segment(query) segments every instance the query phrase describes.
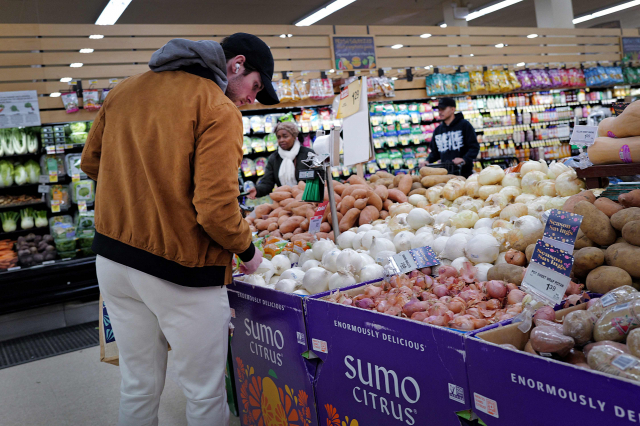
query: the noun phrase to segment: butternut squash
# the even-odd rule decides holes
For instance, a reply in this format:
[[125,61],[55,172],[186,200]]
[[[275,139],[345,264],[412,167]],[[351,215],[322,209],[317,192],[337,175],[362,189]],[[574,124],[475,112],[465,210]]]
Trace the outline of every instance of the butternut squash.
[[640,136],[640,102],[633,102],[625,108],[625,110],[617,117],[611,117],[603,120],[598,127],[598,136],[607,136],[613,138],[624,138],[636,136]]
[[640,162],[640,135],[634,137],[620,138],[598,137],[592,146],[588,147],[587,152],[592,163],[596,165],[613,164]]

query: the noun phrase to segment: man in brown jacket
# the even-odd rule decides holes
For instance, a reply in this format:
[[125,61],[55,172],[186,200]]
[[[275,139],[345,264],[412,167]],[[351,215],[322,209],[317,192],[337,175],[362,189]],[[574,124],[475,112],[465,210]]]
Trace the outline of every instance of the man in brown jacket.
[[258,100],[264,104],[276,104],[278,100],[271,82],[274,64],[268,45],[255,36],[238,32],[221,42],[174,39],[152,55],[149,71],[124,80],[110,92],[94,123],[83,152],[81,169],[97,182],[94,250],[98,255],[96,265],[100,290],[108,310],[119,349],[122,378],[119,426],[156,425],[160,396],[164,386],[167,361],[167,341],[173,349],[176,369],[187,400],[187,419],[190,426],[227,425],[229,418],[224,382],[230,312],[225,285],[232,281],[232,253],[238,254],[247,273],[255,272],[261,260],[261,253],[252,244],[250,231],[239,210],[238,168],[242,159],[242,121],[238,106]]

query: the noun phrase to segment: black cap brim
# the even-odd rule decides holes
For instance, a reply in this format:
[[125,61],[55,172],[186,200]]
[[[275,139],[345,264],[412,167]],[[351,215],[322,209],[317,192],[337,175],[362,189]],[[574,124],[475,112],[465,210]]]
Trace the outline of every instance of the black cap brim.
[[264,105],[274,105],[280,102],[272,83],[270,76],[261,72],[261,80],[263,84],[264,88],[258,93],[256,97],[257,101]]

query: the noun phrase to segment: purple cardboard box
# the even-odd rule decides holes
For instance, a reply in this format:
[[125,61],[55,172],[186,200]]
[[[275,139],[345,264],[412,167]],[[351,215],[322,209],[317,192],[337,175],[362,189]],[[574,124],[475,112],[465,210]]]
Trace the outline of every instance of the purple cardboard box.
[[319,422],[323,425],[423,425],[461,425],[455,412],[471,408],[466,373],[463,334],[410,320],[312,298],[306,298],[307,328],[313,352],[321,361],[317,369],[315,385]]
[[[467,370],[473,403],[473,411],[489,426],[535,425],[564,423],[596,426],[609,425],[630,425],[640,423],[640,384],[554,360],[497,346],[502,343],[510,343],[521,348],[528,339],[528,335],[517,331],[517,324],[504,327],[471,335],[466,337]],[[560,317],[571,310],[585,308],[580,306],[561,311],[556,315]]]
[[234,330],[231,346],[240,419],[242,426],[286,424],[293,426],[313,426],[318,425],[313,388],[313,378],[315,374],[315,364],[301,355],[308,350],[302,297],[240,282],[234,280],[233,284],[228,286],[229,298],[232,316],[231,320]]

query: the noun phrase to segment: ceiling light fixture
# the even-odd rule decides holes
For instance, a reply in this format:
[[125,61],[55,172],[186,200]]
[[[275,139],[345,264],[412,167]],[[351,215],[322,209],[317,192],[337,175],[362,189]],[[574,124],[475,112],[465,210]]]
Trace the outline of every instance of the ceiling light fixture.
[[104,37],[104,35],[94,34],[96,35],[90,35],[89,38],[92,39],[103,39]]
[[396,45],[392,45],[391,48],[394,49],[399,49],[403,47],[403,45],[401,44],[394,44]]
[[474,54],[471,54],[468,56],[473,57],[474,57]]
[[520,62],[516,64],[516,66],[521,67],[525,66],[525,62]]
[[357,0],[336,0],[318,10],[299,21],[294,24],[297,26],[309,26],[321,20],[335,12],[356,1]]
[[94,49],[90,48],[84,48],[79,50],[79,53],[93,53],[94,51]]
[[500,44],[496,44],[495,47],[498,48],[503,48],[505,45],[502,43],[498,43]]
[[54,92],[49,95],[51,97],[60,97],[61,95],[61,93],[59,92]]
[[444,23],[439,26],[442,28],[447,28],[447,24],[445,23]]
[[70,67],[75,68],[79,68],[83,66],[83,63],[72,63],[71,62]]
[[472,20],[504,8],[523,1],[524,0],[506,0],[499,2],[485,8],[480,9],[470,13],[466,17],[466,21],[470,21]]
[[327,72],[329,73],[333,73],[336,71],[333,69],[331,69]]
[[539,37],[538,36],[538,34],[534,34],[536,33],[527,35],[527,38],[531,39]]
[[572,23],[577,24],[583,22],[603,16],[623,10],[636,6],[640,5],[640,0],[636,0],[624,3],[586,15],[573,19]]
[[133,0],[110,0],[103,10],[99,17],[95,23],[97,25],[114,25],[131,2]]
[[282,34],[278,37],[282,38],[286,38],[286,34]]
[[398,79],[397,77],[392,77],[391,80],[395,80],[394,81]]
[[64,83],[68,83],[68,82],[72,81],[72,78],[70,77],[64,77],[60,79],[60,82]]
[[420,38],[428,38],[432,36],[432,34],[426,33],[421,35],[420,34]]

